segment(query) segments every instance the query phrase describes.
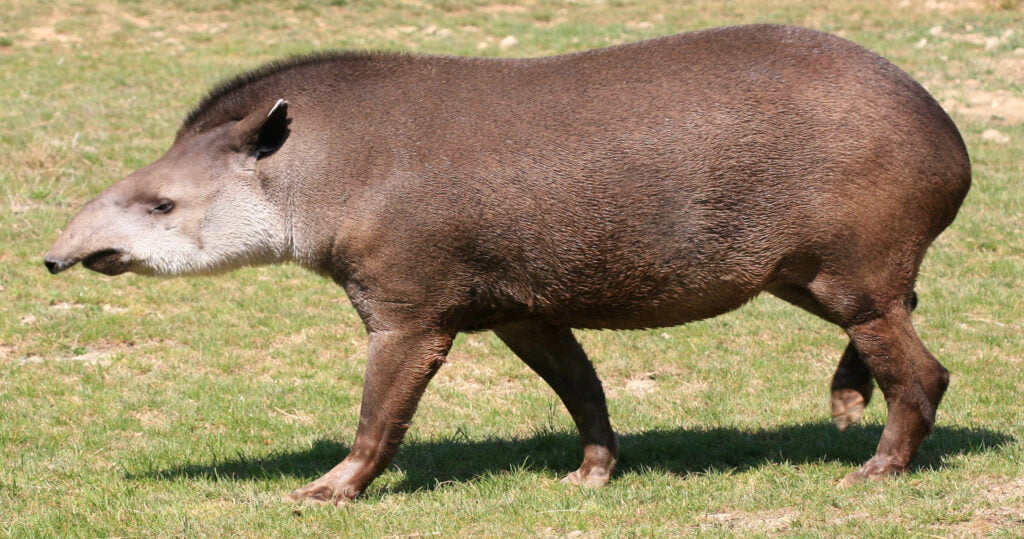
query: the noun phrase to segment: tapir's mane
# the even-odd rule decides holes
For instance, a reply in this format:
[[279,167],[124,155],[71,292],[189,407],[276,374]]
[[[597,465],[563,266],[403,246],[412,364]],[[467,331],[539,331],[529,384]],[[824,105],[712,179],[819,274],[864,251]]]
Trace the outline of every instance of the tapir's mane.
[[[300,81],[288,78],[287,74],[302,71],[309,71],[303,68],[342,67],[349,65],[357,65],[382,56],[411,56],[402,54],[374,52],[330,51],[298,56],[271,62],[223,81],[216,85],[185,118],[178,132],[179,137],[188,132],[202,132],[227,122],[241,120],[256,107],[271,104],[278,99],[288,97],[282,93],[309,82],[308,78]],[[276,91],[274,95],[267,94]]]

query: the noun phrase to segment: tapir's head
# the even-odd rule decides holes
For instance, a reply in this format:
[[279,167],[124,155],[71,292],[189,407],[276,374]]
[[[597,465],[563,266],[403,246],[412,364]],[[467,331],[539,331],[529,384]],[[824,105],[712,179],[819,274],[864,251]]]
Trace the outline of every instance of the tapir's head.
[[181,132],[168,152],[153,163],[133,173],[86,204],[65,229],[45,257],[45,264],[52,273],[58,273],[81,261],[87,268],[109,275],[131,272],[150,275],[175,275],[216,273],[246,265],[274,262],[286,257],[289,243],[282,202],[269,201],[261,184],[265,179],[260,173],[261,160],[279,149],[288,135],[287,103],[278,99],[239,119],[199,132]]

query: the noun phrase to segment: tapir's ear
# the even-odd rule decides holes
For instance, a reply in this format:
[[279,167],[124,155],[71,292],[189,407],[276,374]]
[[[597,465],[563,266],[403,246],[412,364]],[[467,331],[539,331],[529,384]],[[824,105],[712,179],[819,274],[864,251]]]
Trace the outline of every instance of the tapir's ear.
[[230,128],[227,134],[229,144],[232,149],[252,155],[258,158],[271,154],[283,144],[289,133],[287,112],[288,104],[284,99],[279,99],[268,107],[258,108]]

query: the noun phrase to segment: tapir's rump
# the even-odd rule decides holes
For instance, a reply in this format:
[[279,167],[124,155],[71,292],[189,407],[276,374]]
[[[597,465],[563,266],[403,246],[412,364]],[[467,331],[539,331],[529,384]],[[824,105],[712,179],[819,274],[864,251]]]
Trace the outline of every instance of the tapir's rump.
[[618,452],[599,380],[570,328],[626,329],[675,325],[724,313],[766,291],[841,326],[851,338],[832,383],[832,414],[841,430],[859,419],[876,380],[886,397],[890,414],[876,455],[844,482],[903,472],[932,426],[949,375],[918,339],[909,320],[918,268],[932,240],[952,222],[970,185],[970,160],[956,127],[932,97],[906,74],[874,53],[843,39],[798,27],[759,25],[701,31],[569,55],[531,59],[485,59],[374,53],[328,53],[274,63],[221,84],[187,116],[167,154],[99,195],[76,215],[46,257],[55,274],[79,262],[100,272],[178,275],[218,272],[245,265],[294,261],[343,285],[369,331],[370,355],[360,423],[350,456],[322,478],[293,493],[293,497],[340,503],[357,495],[390,462],[424,389],[459,331],[492,330],[556,390],[579,426],[585,449],[583,464],[566,479],[577,484],[603,485],[614,469]]

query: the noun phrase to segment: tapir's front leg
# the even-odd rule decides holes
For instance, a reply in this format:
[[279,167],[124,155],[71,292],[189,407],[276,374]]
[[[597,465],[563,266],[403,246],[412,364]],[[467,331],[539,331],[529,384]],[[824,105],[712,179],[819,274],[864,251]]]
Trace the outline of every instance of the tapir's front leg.
[[369,357],[366,369],[359,425],[354,442],[347,457],[322,477],[289,494],[289,498],[296,501],[309,500],[322,503],[343,504],[357,496],[388,466],[402,440],[426,386],[444,361],[451,345],[453,336],[440,331],[425,331],[421,327],[414,330],[375,330],[369,334]]

